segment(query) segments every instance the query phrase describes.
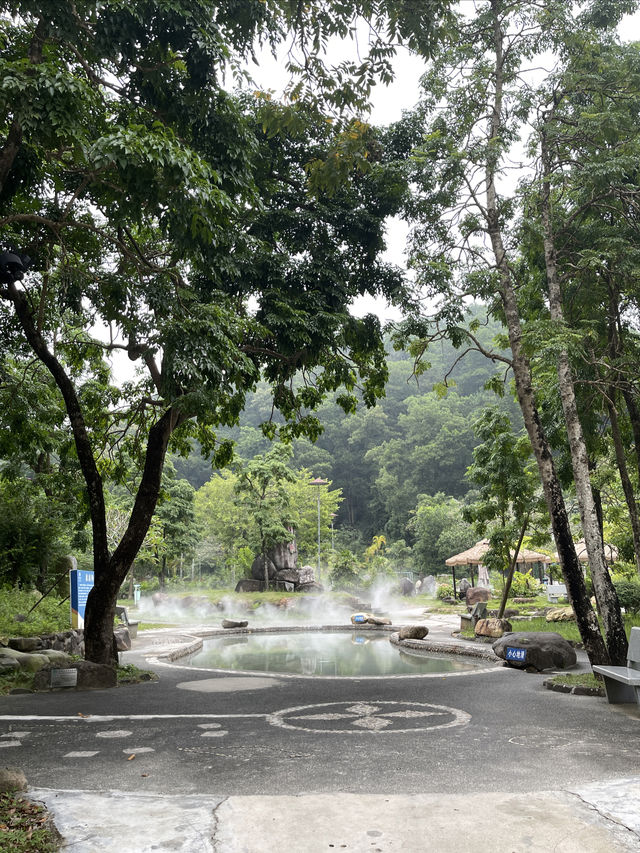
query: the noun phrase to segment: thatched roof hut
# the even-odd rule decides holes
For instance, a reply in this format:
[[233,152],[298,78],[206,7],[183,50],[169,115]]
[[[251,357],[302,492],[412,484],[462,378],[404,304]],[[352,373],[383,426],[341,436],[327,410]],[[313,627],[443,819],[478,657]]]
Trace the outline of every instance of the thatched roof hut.
[[[483,559],[490,547],[488,539],[483,539],[467,550],[448,558],[444,563],[449,566],[470,565],[482,564]],[[527,549],[521,548],[518,554],[517,564],[526,563],[543,563],[547,564],[551,562],[551,558],[547,555]]]

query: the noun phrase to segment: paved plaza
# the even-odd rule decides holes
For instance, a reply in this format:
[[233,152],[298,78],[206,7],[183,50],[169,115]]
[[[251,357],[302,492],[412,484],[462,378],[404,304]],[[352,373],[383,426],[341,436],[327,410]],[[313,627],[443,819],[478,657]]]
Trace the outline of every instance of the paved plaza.
[[[6,764],[23,769],[34,797],[47,803],[71,851],[171,851],[230,853],[345,851],[471,851],[488,842],[495,851],[585,851],[640,850],[639,712],[631,706],[609,706],[603,698],[554,693],[543,688],[544,677],[497,665],[464,674],[435,674],[390,678],[313,678],[234,674],[188,668],[164,656],[199,632],[195,626],[179,635],[169,630],[143,633],[123,659],[158,671],[159,681],[111,690],[15,695],[0,698],[0,743]],[[451,643],[456,617],[428,617],[429,640]]]

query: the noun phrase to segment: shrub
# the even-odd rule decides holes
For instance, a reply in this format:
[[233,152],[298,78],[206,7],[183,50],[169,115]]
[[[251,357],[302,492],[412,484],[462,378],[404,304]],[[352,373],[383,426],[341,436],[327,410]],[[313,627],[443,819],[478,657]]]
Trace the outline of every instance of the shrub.
[[540,581],[533,577],[530,571],[523,573],[515,570],[513,577],[510,593],[510,597],[528,596],[537,594],[541,587]]
[[625,578],[619,579],[614,578],[614,584],[620,604],[628,613],[640,613],[640,580],[629,580]]
[[454,596],[454,591],[452,586],[447,584],[443,584],[438,586],[437,591],[437,595],[438,599],[442,599]]

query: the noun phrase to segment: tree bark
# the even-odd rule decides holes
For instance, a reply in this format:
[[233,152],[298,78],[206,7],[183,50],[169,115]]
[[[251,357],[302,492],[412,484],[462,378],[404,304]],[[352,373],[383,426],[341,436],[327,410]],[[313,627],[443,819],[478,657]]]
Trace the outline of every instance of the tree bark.
[[[559,388],[572,464],[572,470],[595,596],[604,625],[606,641],[610,659],[613,665],[626,665],[628,644],[617,595],[604,556],[604,545],[590,478],[588,454],[578,410],[573,377],[568,352],[564,347],[558,353],[557,370]],[[544,128],[541,137],[541,152],[542,168],[541,211],[545,264],[551,318],[558,323],[564,323],[562,296],[557,267],[555,243],[552,224],[550,183],[551,177],[551,164]]]
[[503,35],[501,27],[497,0],[491,0],[494,26],[495,74],[495,90],[489,126],[487,159],[485,175],[487,203],[486,212],[487,228],[500,281],[499,292],[505,316],[513,359],[513,370],[518,400],[536,461],[548,510],[569,599],[573,606],[579,631],[591,663],[610,663],[609,655],[601,634],[596,615],[591,606],[580,563],[576,554],[560,484],[536,405],[529,362],[522,348],[520,317],[510,269],[500,227],[497,192],[495,183],[496,167],[493,151],[498,151],[502,127],[504,72]]

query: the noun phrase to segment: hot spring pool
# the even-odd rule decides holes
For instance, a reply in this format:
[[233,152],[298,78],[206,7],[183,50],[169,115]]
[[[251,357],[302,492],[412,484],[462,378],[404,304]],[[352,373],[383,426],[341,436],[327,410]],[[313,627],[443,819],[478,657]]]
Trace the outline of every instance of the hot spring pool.
[[349,631],[345,632],[307,631],[292,633],[261,633],[223,636],[204,640],[203,649],[180,661],[192,667],[221,670],[333,677],[370,677],[392,675],[453,674],[487,669],[486,661],[440,655],[410,654],[391,644],[387,633]]

